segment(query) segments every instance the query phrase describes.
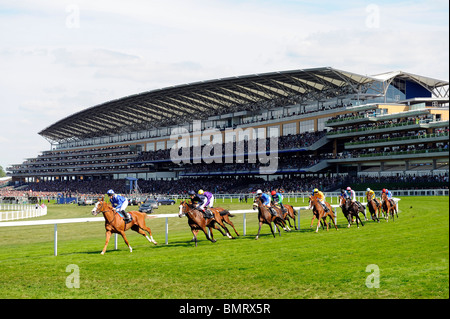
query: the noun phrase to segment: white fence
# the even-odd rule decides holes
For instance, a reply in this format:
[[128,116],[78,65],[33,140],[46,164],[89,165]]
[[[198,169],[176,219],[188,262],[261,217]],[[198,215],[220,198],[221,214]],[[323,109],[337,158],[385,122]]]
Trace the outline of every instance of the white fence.
[[[58,252],[58,224],[78,223],[93,222],[103,222],[106,220],[102,217],[92,217],[88,218],[57,219],[30,221],[2,222],[0,223],[0,227],[24,226],[47,225],[54,224],[54,256],[57,256]],[[165,244],[168,245],[169,228],[169,224],[168,222],[169,218],[178,217],[178,214],[153,214],[150,216],[157,218],[165,218]],[[243,236],[246,236],[246,227],[247,223],[246,216],[247,213],[256,213],[257,210],[248,209],[250,210],[238,210],[230,211],[230,213],[235,214],[243,214]],[[301,210],[308,210],[310,206],[304,206],[300,207],[294,207],[295,210],[297,210],[298,214],[297,218],[298,228],[300,231],[300,222]],[[335,215],[335,222],[337,225],[337,208],[340,206],[336,204],[332,205]],[[117,249],[118,237],[115,233],[115,249]],[[401,199],[394,198],[398,209],[398,201]],[[361,204],[366,205],[366,202]],[[46,213],[46,207],[45,210]]]
[[[78,223],[93,222],[103,222],[105,221],[103,217],[91,217],[87,218],[59,219],[40,220],[32,221],[1,222],[0,227],[25,226],[48,225],[54,224],[54,256],[57,256],[58,246],[58,230],[57,228],[58,224]],[[150,216],[157,218],[165,218],[165,244],[168,244],[169,227],[168,218],[178,217],[178,214],[153,214]],[[230,211],[230,213],[235,214],[243,214],[243,235],[246,236],[246,213],[255,213],[258,211],[250,209],[251,210],[238,210]],[[308,209],[308,206],[304,206],[302,207],[294,207],[294,209],[298,211],[298,218],[297,216],[298,227],[300,230],[300,211]],[[332,205],[336,216],[335,222],[337,223],[337,209],[338,205]],[[117,234],[115,234],[115,249],[117,249],[117,244],[118,238]]]
[[37,205],[13,204],[6,204],[0,203],[0,221],[7,221],[23,219],[37,217],[47,215],[47,207],[44,205],[41,206],[36,204]]

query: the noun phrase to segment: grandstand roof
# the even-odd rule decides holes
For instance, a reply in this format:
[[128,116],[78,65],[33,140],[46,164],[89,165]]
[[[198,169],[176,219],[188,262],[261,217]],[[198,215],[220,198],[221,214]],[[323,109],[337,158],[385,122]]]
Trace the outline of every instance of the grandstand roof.
[[[240,76],[193,83],[159,89],[128,96],[91,107],[67,117],[42,130],[39,134],[51,141],[58,142],[116,134],[122,132],[127,132],[186,123],[188,119],[205,119],[211,116],[240,111],[274,107],[327,99],[348,94],[361,94],[374,82],[384,81],[387,74],[379,75],[379,78],[361,75],[328,67],[305,69]],[[442,81],[430,83],[431,79],[427,78],[430,85],[441,85]],[[400,75],[391,73],[390,77]]]

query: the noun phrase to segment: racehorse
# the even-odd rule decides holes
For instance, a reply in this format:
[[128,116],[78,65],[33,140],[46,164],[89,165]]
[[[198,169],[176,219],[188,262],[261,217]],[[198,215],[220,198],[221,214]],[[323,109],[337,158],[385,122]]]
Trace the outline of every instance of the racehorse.
[[381,198],[382,196],[382,206],[381,204],[382,209],[385,213],[385,217],[387,222],[389,221],[389,213],[391,213],[392,219],[394,222],[394,213],[398,216],[397,208],[393,200],[389,200],[386,193],[382,193]]
[[255,197],[253,205],[253,210],[257,205],[258,211],[259,229],[256,237],[254,238],[257,240],[260,234],[262,224],[268,224],[270,228],[272,234],[275,239],[275,234],[271,224],[273,222],[276,226],[278,230],[280,236],[281,236],[281,232],[278,225],[282,227],[287,231],[285,222],[283,218],[282,214],[280,210],[275,210],[277,213],[277,215],[272,215],[267,207],[263,203],[260,197]]
[[[194,236],[193,239],[195,243],[195,247],[197,247],[197,235],[200,230],[204,232],[207,239],[215,244],[216,241],[213,236],[212,228],[219,230],[224,236],[226,235],[222,231],[217,224],[217,221],[211,218],[204,218],[203,213],[191,205],[186,202],[188,201],[181,201],[179,208],[179,213],[178,215],[181,219],[184,215],[188,217],[188,223]],[[229,238],[233,238],[227,230],[227,234],[226,234]],[[207,226],[210,230],[211,237],[208,233],[206,228]]]
[[[121,235],[129,249],[130,252],[132,252],[132,248],[129,243],[125,235],[125,231],[131,229],[146,237],[148,241],[156,245],[157,243],[153,238],[150,228],[146,226],[145,221],[147,214],[136,211],[132,211],[128,213],[132,216],[132,221],[126,224],[122,217],[120,216],[110,204],[104,201],[104,197],[102,197],[97,202],[92,210],[92,215],[96,216],[100,213],[103,213],[105,219],[106,239],[105,245],[101,253],[103,255],[106,250],[112,233],[118,233]],[[144,230],[147,231],[150,237],[145,234]]]
[[213,214],[216,221],[225,229],[228,234],[230,234],[230,233],[223,223],[225,223],[229,224],[234,230],[237,236],[240,236],[232,222],[229,217],[235,217],[229,211],[224,209],[220,207],[215,207],[213,208],[209,208],[210,210]]
[[344,198],[344,204],[346,212],[347,212],[348,228],[350,227],[353,219],[353,217],[355,217],[357,226],[359,229],[359,225],[358,221],[360,222],[363,227],[364,225],[362,221],[359,216],[360,209],[356,203],[350,198],[346,198],[345,200]]
[[[377,201],[375,199],[371,199],[369,194],[367,194],[367,206],[365,207],[368,207],[370,213],[373,220],[379,222],[379,218],[381,214],[381,204]],[[378,215],[377,213],[378,211]]]
[[[326,221],[326,216],[330,217],[337,231],[338,229],[335,223],[335,216],[332,209],[331,205],[327,202],[325,202],[325,204],[329,210],[326,213],[323,207],[317,198],[311,195],[309,197],[309,209],[313,209],[313,218],[311,222],[311,227],[313,223],[313,220],[317,217],[318,221],[315,233],[316,232],[317,234],[321,221],[322,221],[326,224],[327,230],[328,232],[329,228],[329,224]],[[323,223],[322,225],[323,229],[324,229]]]
[[292,229],[292,226],[290,221],[292,218],[294,225],[296,231],[297,229],[297,228],[295,220],[296,220],[295,216],[297,215],[297,211],[291,205],[283,204],[284,208],[285,208],[285,212],[283,212],[279,206],[272,206],[277,209],[281,212],[281,213],[286,223],[287,220],[287,222]]

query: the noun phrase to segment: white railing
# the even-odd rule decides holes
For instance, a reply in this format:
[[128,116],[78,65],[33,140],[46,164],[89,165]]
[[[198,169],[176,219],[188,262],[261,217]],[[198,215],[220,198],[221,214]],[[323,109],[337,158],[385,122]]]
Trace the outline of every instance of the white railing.
[[21,219],[32,218],[47,215],[47,207],[44,205],[40,205],[10,204],[6,204],[0,203],[0,222],[3,221],[19,220]]

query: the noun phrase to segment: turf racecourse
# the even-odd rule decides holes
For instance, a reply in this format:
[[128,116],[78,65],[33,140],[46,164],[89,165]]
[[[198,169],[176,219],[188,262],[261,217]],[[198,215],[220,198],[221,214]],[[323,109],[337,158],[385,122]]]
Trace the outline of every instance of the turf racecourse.
[[[367,222],[364,227],[347,229],[343,215],[338,208],[338,231],[332,229],[328,232],[321,230],[316,234],[309,227],[312,212],[302,210],[301,229],[272,238],[267,225],[263,225],[260,240],[254,240],[258,226],[255,214],[247,214],[247,235],[231,241],[215,232],[217,242],[213,244],[200,234],[197,248],[189,241],[192,237],[186,218],[169,218],[169,245],[165,245],[164,219],[152,219],[147,221],[159,246],[150,245],[145,238],[133,232],[126,233],[134,251],[130,253],[121,238],[117,252],[112,239],[105,256],[99,255],[104,243],[104,223],[62,224],[58,226],[58,257],[53,257],[53,225],[0,228],[0,298],[165,298],[275,299],[356,298],[391,298],[408,299],[449,298],[449,197],[402,197],[399,218],[392,222]],[[81,207],[70,205],[50,205],[48,215],[38,219],[89,217],[91,207]],[[70,274],[70,264],[79,268],[79,288],[67,288],[66,281]],[[229,203],[219,200],[216,206],[232,209],[250,208],[250,204]],[[373,267],[379,269],[379,288],[368,288],[367,284],[375,283]],[[157,213],[175,213],[178,206],[162,206]],[[243,226],[242,214],[232,219],[241,233]],[[298,203],[290,203],[300,206],[306,205],[300,199]]]

